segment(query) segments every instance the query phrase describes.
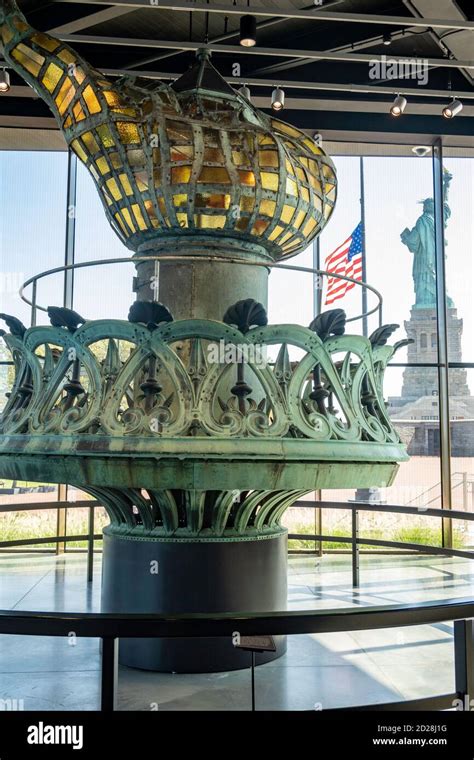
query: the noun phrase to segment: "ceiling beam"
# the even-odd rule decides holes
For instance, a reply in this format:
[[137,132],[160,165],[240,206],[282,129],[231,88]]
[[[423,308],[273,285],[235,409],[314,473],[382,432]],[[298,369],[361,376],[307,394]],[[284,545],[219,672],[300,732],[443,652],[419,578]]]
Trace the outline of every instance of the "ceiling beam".
[[[304,58],[310,60],[329,60],[351,64],[356,63],[371,63],[388,59],[405,64],[407,60],[422,61],[429,67],[465,68],[474,69],[474,60],[462,61],[439,58],[421,58],[401,56],[386,56],[357,53],[303,50],[260,47],[246,48],[239,46],[212,44],[204,46],[211,52],[238,55],[249,55],[297,58]],[[78,43],[111,46],[136,47],[147,47],[155,49],[173,49],[185,51],[196,51],[204,47],[203,43],[180,41],[155,40],[149,39],[90,35],[78,35],[58,34],[60,39],[73,45]]]
[[[125,67],[128,68],[134,68],[143,65],[148,65],[167,58],[182,54],[183,51],[172,51],[172,52],[150,57],[136,61]],[[257,32],[262,29],[279,25],[285,23],[286,19],[282,18],[271,18],[257,23]],[[234,31],[225,33],[209,40],[210,43],[218,43],[239,36],[239,28]],[[345,0],[330,0],[326,3],[326,7],[333,7],[338,5]],[[311,10],[316,13],[321,6],[305,6],[302,10]]]
[[[429,18],[417,19],[410,16],[395,16],[324,11],[318,8],[317,14],[311,11],[302,11],[292,8],[286,10],[273,6],[239,6],[235,5],[194,3],[190,4],[189,0],[183,2],[166,0],[159,0],[157,5],[151,4],[150,0],[123,0],[114,3],[115,6],[133,9],[164,10],[213,13],[232,15],[240,15],[250,14],[257,17],[268,16],[309,21],[320,21],[371,24],[383,25],[428,27],[443,29],[465,29],[474,30],[474,22],[457,19],[443,19]],[[110,0],[56,0],[56,2],[98,5],[110,5]]]
[[[279,85],[284,89],[318,90],[330,92],[344,92],[352,94],[388,95],[392,97],[402,91],[407,98],[413,97],[442,98],[474,99],[474,91],[470,92],[451,90],[442,90],[428,89],[424,87],[416,88],[412,87],[401,90],[399,85],[393,87],[346,84],[286,80],[278,80]],[[180,77],[179,73],[147,71],[135,71],[119,69],[110,69],[102,68],[101,72],[107,76],[134,76],[155,80],[174,80]],[[274,87],[275,79],[267,79],[243,77],[223,77],[232,86],[246,84],[250,86],[263,87]]]
[[87,15],[71,21],[59,26],[48,29],[49,34],[68,33],[75,33],[94,26],[131,13],[134,10],[130,8],[120,8],[116,6],[115,7],[107,8]]
[[[377,36],[363,39],[353,42],[330,48],[327,52],[350,52],[365,49],[375,45],[380,45],[382,39],[381,34]],[[255,73],[260,74],[266,74],[297,67],[300,67],[312,62],[311,60],[299,59],[287,61],[259,68]],[[396,40],[406,38],[412,35],[423,34],[413,29],[395,31],[391,33],[392,42]]]

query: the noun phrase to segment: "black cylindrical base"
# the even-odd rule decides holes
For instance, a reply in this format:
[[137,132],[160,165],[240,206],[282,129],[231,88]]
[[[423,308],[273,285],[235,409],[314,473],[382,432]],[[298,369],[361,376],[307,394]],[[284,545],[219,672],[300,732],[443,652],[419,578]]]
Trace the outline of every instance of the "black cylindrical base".
[[[287,593],[287,532],[282,531],[263,538],[237,540],[221,539],[194,540],[120,536],[105,528],[104,543],[102,599],[102,611],[118,613],[155,613],[159,614],[233,612],[257,612],[280,611],[286,609]],[[215,637],[211,638],[124,639],[120,641],[120,663],[131,667],[164,672],[191,673],[215,672],[250,667],[251,652],[235,648],[231,638]],[[275,637],[277,651],[256,654],[257,665],[275,659],[286,651],[286,636]]]

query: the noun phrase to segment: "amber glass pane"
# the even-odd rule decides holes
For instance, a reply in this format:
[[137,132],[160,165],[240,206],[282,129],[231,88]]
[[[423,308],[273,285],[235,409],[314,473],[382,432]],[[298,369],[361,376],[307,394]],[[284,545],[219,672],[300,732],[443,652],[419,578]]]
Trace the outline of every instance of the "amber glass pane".
[[112,107],[117,106],[124,105],[120,97],[117,92],[109,90],[102,90],[103,94],[108,105]]
[[280,245],[281,245],[288,241],[293,235],[292,231],[288,232],[278,241]]
[[181,228],[186,228],[189,226],[187,214],[182,212],[179,212],[175,214],[179,225]]
[[159,224],[155,211],[152,201],[148,200],[147,199],[144,203],[146,210],[151,221],[153,227],[158,228]]
[[122,213],[126,222],[128,226],[132,232],[135,232],[136,230],[135,226],[133,222],[129,211],[128,208],[122,208]]
[[[259,162],[260,166],[265,166],[278,168],[279,164],[279,157],[277,151],[264,150],[266,151],[259,151]],[[291,171],[291,164],[290,169]]]
[[65,49],[62,49],[57,55],[57,57],[67,64],[72,64],[76,63],[77,59],[69,50]]
[[314,190],[318,192],[320,194],[322,194],[322,187],[320,181],[316,179],[317,178],[309,174],[309,179],[310,183]]
[[140,143],[140,137],[138,128],[136,124],[129,122],[117,122],[116,125],[119,135],[121,142],[125,144]]
[[115,142],[109,127],[106,125],[102,125],[97,127],[97,133],[101,142],[105,148],[109,148],[115,146]]
[[291,126],[277,120],[272,120],[272,126],[278,131],[290,136],[299,138],[306,137],[303,133]]
[[255,176],[253,172],[249,171],[239,170],[240,183],[244,185],[253,186],[255,186]]
[[139,229],[143,231],[147,229],[147,226],[142,214],[141,208],[140,208],[139,204],[132,204],[132,210],[136,220],[138,224]]
[[279,180],[279,176],[277,173],[261,172],[261,177],[262,187],[265,189],[276,191],[278,190]]
[[225,224],[226,220],[226,215],[218,215],[194,214],[194,223],[197,228],[203,228],[212,229],[223,228]]
[[203,159],[205,162],[209,162],[223,164],[224,162],[224,156],[222,152],[219,148],[214,148],[206,147],[204,150],[204,155]]
[[171,167],[171,180],[172,184],[188,183],[190,179],[191,175],[191,166],[180,166],[176,167]]
[[307,188],[303,186],[300,186],[300,194],[303,200],[309,203],[309,192]]
[[275,210],[276,206],[276,202],[268,199],[263,199],[260,204],[259,213],[268,216],[273,217]]
[[140,166],[144,165],[145,161],[145,154],[143,150],[139,149],[128,149],[127,152],[127,158],[129,162],[130,166],[134,167],[136,166]]
[[250,234],[259,235],[263,234],[269,225],[271,221],[261,220],[257,219],[255,222],[253,227]]
[[249,222],[249,218],[242,218],[236,221],[235,228],[240,231],[246,231],[248,227]]
[[74,105],[73,110],[74,117],[76,121],[77,122],[82,120],[85,118],[85,114],[83,110],[82,106],[79,102]]
[[118,200],[122,199],[122,194],[119,188],[115,179],[111,178],[111,179],[107,180],[106,184],[110,191],[114,200],[118,201]]
[[193,145],[187,146],[181,146],[177,147],[175,146],[171,147],[170,151],[170,155],[171,161],[178,161],[189,160],[193,158]]
[[16,59],[24,68],[36,77],[37,77],[45,60],[44,58],[31,49],[20,43],[12,50],[12,57]]
[[293,226],[297,229],[299,229],[304,220],[306,215],[304,211],[299,211],[296,216],[293,222]]
[[73,150],[83,162],[87,162],[88,157],[87,154],[80,143],[79,140],[73,140],[71,144],[71,146]]
[[119,175],[119,178],[126,195],[130,196],[133,195],[133,190],[129,180],[126,174],[124,173],[123,173]]
[[119,213],[115,213],[115,218],[117,221],[124,234],[128,236],[130,234],[129,233]]
[[228,209],[230,205],[231,196],[227,194],[198,193],[196,196],[195,205],[197,207],[206,207],[215,208]]
[[222,184],[230,184],[230,179],[228,173],[226,169],[221,167],[203,167],[199,176],[198,181],[199,183]]
[[102,109],[100,104],[91,86],[87,85],[84,90],[83,95],[86,104],[88,109],[91,114],[99,113]]
[[93,154],[99,151],[99,146],[94,136],[91,132],[85,132],[81,137],[82,140],[91,154]]
[[110,153],[109,153],[108,157],[114,169],[120,169],[122,168],[122,164],[120,156],[118,152],[112,152]]
[[188,195],[186,194],[174,194],[173,197],[173,205],[176,207],[185,206],[187,203],[188,199]]
[[282,222],[286,223],[290,223],[295,213],[295,208],[289,205],[284,205],[280,218]]
[[304,236],[308,236],[314,229],[315,228],[317,223],[315,219],[313,218],[312,218],[308,220],[303,229],[302,232]]
[[248,157],[246,153],[239,151],[234,151],[236,150],[232,151],[232,160],[235,166],[240,166],[244,164],[249,165],[250,162]]
[[268,237],[269,240],[272,241],[274,240],[283,232],[284,228],[280,226],[276,226],[274,230],[272,231]]
[[55,89],[60,80],[63,75],[63,70],[54,63],[50,63],[47,68],[42,80],[43,83],[51,94]]
[[292,180],[291,178],[287,178],[286,181],[286,193],[293,196],[297,196],[298,192],[297,185],[296,181]]
[[55,99],[56,104],[61,115],[65,112],[71,101],[75,93],[75,88],[71,80],[67,77],[66,77],[60,89],[58,94]]
[[148,177],[147,172],[143,171],[134,173],[135,181],[140,192],[144,191],[148,189]]
[[303,141],[303,144],[313,153],[319,155],[323,154],[322,153],[321,149],[317,146],[315,142],[309,138],[306,137]]
[[99,157],[96,162],[99,172],[103,175],[107,174],[110,170],[110,167],[108,161],[103,157]]
[[259,135],[258,140],[259,145],[275,145],[275,141],[274,138],[267,134],[262,134],[264,135]]
[[36,33],[32,35],[31,40],[36,44],[51,52],[55,51],[59,46],[60,42],[40,32],[36,32]]
[[252,212],[254,208],[255,203],[255,199],[254,195],[250,196],[243,195],[240,199],[240,209],[243,211]]

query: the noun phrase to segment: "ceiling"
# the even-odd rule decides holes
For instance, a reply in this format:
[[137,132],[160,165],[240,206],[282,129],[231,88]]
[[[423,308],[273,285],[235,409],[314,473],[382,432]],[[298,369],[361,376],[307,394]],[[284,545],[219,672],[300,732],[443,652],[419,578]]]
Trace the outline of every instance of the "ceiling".
[[[281,118],[308,130],[320,132],[326,139],[348,140],[355,134],[360,142],[425,142],[443,134],[447,145],[473,147],[474,103],[474,28],[471,0],[325,0],[321,5],[309,4],[307,0],[254,0],[231,0],[160,0],[156,7],[153,0],[123,0],[119,2],[60,0],[19,0],[19,5],[32,25],[69,41],[90,63],[112,75],[128,71],[147,75],[140,83],[152,87],[156,80],[166,81],[186,71],[194,57],[194,49],[208,41],[214,65],[234,85],[248,81],[255,104],[268,110],[272,88],[276,85],[284,86],[287,104]],[[55,128],[48,107],[12,72],[12,87],[8,95],[0,95],[0,126]],[[378,57],[429,60],[428,80],[409,78],[371,78],[372,59]],[[238,45],[239,15],[254,11],[259,25],[256,47],[245,50]],[[459,116],[449,121],[441,117],[441,110],[454,93],[462,98],[465,107]],[[394,119],[387,111],[398,91],[409,99],[404,116]],[[383,33],[391,33],[390,45],[383,45]],[[287,17],[305,11],[301,18]]]

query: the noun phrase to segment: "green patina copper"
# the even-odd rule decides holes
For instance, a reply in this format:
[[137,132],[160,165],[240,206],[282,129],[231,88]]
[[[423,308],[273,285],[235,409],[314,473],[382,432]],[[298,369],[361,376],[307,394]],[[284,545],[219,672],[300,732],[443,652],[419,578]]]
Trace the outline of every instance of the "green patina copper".
[[[73,332],[65,327],[32,327],[22,335],[4,336],[15,362],[16,379],[0,422],[0,468],[11,477],[75,483],[106,505],[113,526],[122,532],[144,534],[215,536],[255,535],[276,528],[286,508],[299,497],[316,488],[389,485],[406,454],[389,419],[383,397],[383,371],[396,348],[356,335],[319,335],[310,329],[294,325],[266,325],[241,331],[226,323],[208,320],[184,320],[164,323],[155,328],[118,320],[102,320],[87,322]],[[297,361],[289,359],[296,349],[303,353]]]

